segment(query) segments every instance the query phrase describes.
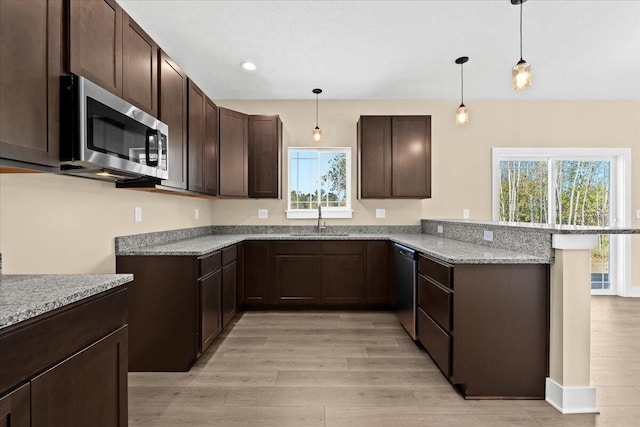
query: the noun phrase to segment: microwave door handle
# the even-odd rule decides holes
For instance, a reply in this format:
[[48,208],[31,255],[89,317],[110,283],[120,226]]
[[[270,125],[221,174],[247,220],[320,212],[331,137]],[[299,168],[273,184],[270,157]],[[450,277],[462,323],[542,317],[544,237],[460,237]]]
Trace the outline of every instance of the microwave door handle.
[[[150,156],[153,152],[158,153],[158,146],[159,144],[157,140],[157,136],[158,134],[156,130],[152,129],[147,129],[146,136],[145,152],[146,158],[146,162],[147,166],[157,167],[158,161],[156,156],[156,160],[152,160]],[[155,141],[152,148],[152,137],[155,137]]]
[[164,145],[162,136],[163,136],[162,132],[159,128],[156,132],[157,132],[157,139],[156,137],[158,150],[157,161],[157,168],[160,169],[166,170],[166,165],[169,163],[165,163],[165,167],[163,168],[163,164],[162,159],[163,149],[167,156],[168,155],[167,150],[168,152],[168,146]]

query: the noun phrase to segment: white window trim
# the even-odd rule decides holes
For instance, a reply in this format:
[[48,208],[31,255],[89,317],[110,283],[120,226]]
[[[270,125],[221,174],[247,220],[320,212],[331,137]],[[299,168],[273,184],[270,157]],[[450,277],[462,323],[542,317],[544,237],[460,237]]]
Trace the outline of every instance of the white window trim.
[[[492,220],[499,220],[499,214],[498,208],[500,189],[500,180],[499,165],[500,161],[519,160],[545,160],[551,162],[555,160],[610,160],[613,169],[611,175],[612,184],[616,191],[616,199],[615,206],[611,206],[612,225],[620,227],[628,227],[631,221],[631,148],[553,148],[549,147],[531,148],[509,147],[493,147],[492,152]],[[611,288],[607,294],[614,294],[622,296],[640,296],[631,286],[631,243],[628,235],[611,235],[611,247],[616,253],[616,264],[611,266],[610,278]],[[550,200],[548,220],[550,224],[555,222],[555,197]],[[556,176],[552,176],[552,168],[548,167],[549,175],[548,183],[550,192],[554,189]],[[601,290],[593,290],[592,294],[606,294]]]
[[[322,151],[342,152],[346,154],[346,182],[347,206],[338,208],[334,207],[322,207],[322,217],[329,219],[349,219],[353,217],[353,211],[351,207],[351,147],[310,147],[289,147],[287,151],[287,208],[291,205],[291,184],[290,180],[291,160],[290,152],[293,151],[305,150]],[[317,210],[298,209],[286,209],[286,219],[318,219],[318,214]]]

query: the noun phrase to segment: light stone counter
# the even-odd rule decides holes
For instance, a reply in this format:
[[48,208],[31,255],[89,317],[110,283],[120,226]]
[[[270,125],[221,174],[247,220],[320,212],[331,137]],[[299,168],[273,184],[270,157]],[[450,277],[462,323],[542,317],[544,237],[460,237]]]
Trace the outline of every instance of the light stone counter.
[[454,264],[478,264],[549,263],[550,259],[521,253],[417,233],[403,233],[375,234],[371,233],[325,234],[305,233],[301,235],[297,233],[289,234],[276,234],[261,233],[257,234],[239,234],[209,235],[153,245],[148,245],[116,251],[116,255],[171,256],[200,256],[246,240],[388,240]]
[[0,275],[0,329],[13,325],[64,306],[125,284],[133,280],[133,274],[100,274],[98,275]]

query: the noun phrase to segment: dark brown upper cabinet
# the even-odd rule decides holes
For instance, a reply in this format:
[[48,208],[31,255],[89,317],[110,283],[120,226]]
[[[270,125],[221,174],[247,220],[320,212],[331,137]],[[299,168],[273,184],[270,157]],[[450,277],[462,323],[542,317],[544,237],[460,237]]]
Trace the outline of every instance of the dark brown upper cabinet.
[[209,98],[205,98],[205,104],[204,108],[205,114],[203,152],[204,163],[203,163],[204,189],[205,194],[216,195],[218,190],[218,112],[218,107]]
[[63,10],[63,0],[40,0],[34,1],[0,0],[0,91],[0,164],[37,169],[59,165],[59,91],[62,68]]
[[361,116],[358,122],[358,198],[412,198],[421,199],[431,197],[431,116]]
[[169,168],[169,180],[162,180],[162,185],[180,189],[187,189],[187,89],[187,76],[177,64],[164,52],[160,50],[159,77],[159,119],[169,126],[169,150],[168,154]]
[[142,29],[138,24],[125,13],[123,13],[123,83],[122,97],[126,100],[142,109],[154,117],[158,116],[157,88],[158,62],[158,46]]
[[277,199],[281,197],[281,157],[282,135],[282,123],[279,116],[256,115],[249,117],[248,164],[248,177],[249,183],[248,194],[249,198],[273,198]]
[[188,173],[187,188],[191,191],[212,195],[217,195],[217,163],[216,159],[217,139],[217,106],[189,78],[188,85]]
[[224,108],[219,108],[219,175],[220,179],[219,184],[219,196],[244,197],[248,197],[248,151],[249,129],[249,116],[245,114]]
[[95,83],[121,97],[122,95],[123,54],[122,50],[123,20],[123,11],[115,0],[69,0],[69,22],[68,26],[69,54],[69,71],[73,73],[87,78]]
[[158,46],[121,8],[114,0],[69,0],[68,47],[68,70],[72,73],[83,76],[156,117],[158,112],[157,88]]

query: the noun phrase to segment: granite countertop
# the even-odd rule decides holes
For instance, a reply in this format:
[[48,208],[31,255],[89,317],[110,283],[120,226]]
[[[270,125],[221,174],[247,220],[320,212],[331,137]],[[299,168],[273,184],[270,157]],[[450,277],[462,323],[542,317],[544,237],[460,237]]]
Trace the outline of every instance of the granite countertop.
[[507,227],[510,229],[516,229],[540,232],[550,234],[640,234],[640,228],[619,227],[609,226],[593,226],[571,225],[557,225],[543,224],[487,220],[455,219],[429,219],[424,221],[439,223],[465,224],[474,225],[483,225],[489,227]]
[[83,299],[122,285],[133,280],[133,274],[99,274],[97,275],[0,275],[0,329],[10,326]]
[[140,255],[147,256],[151,255],[174,256],[200,256],[246,240],[388,240],[400,244],[450,263],[479,264],[539,263],[548,264],[550,260],[536,256],[500,249],[417,233],[407,234],[381,234],[351,233],[347,235],[341,234],[314,234],[310,233],[302,235],[292,234],[261,234],[216,234],[197,237],[159,244],[143,246],[117,251],[116,255]]

